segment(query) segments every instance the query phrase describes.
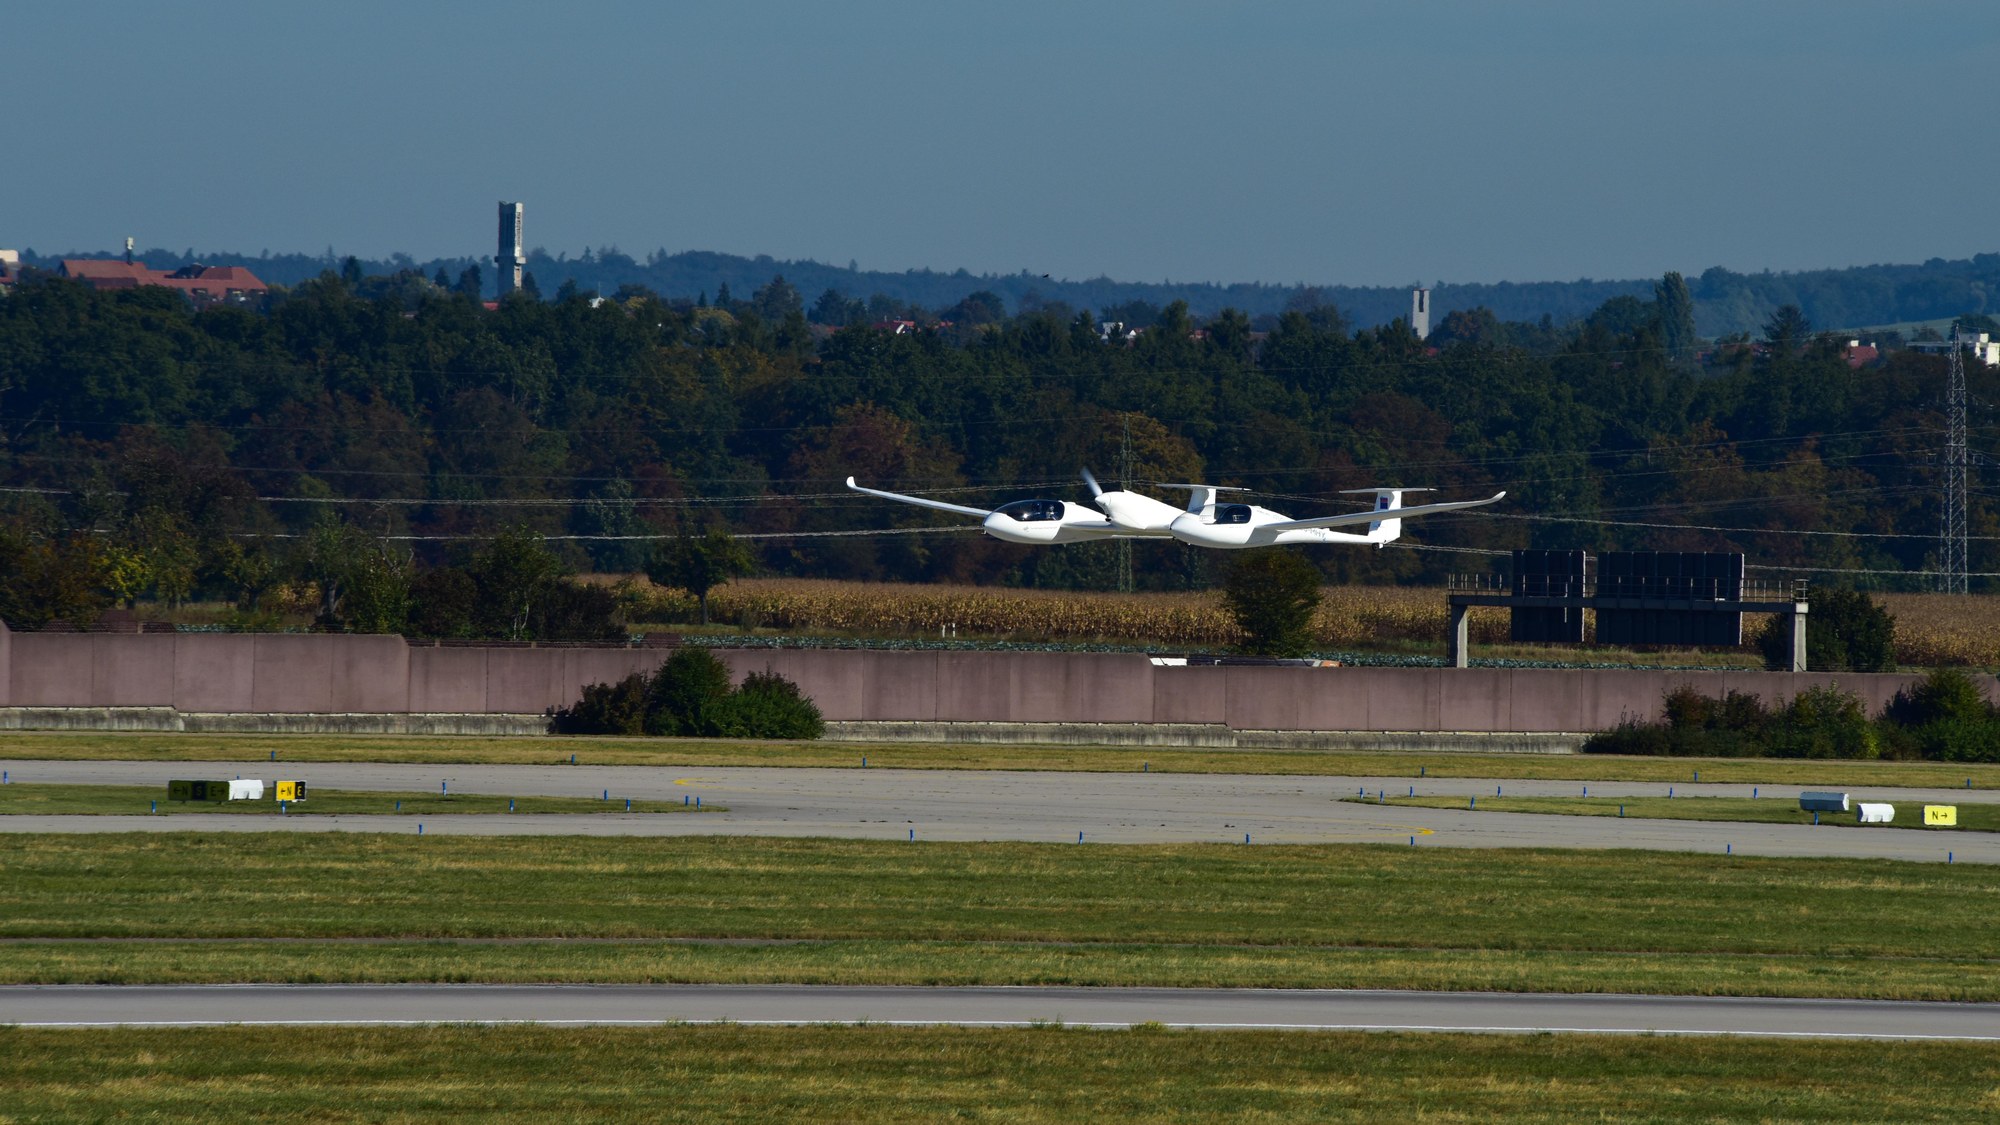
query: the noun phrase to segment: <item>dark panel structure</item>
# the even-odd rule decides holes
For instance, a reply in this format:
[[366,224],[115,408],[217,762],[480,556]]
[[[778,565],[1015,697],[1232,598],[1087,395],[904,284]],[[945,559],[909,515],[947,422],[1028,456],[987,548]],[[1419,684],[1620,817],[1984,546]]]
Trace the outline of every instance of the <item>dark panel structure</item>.
[[[1515,550],[1513,554],[1512,594],[1516,597],[1548,598],[1580,598],[1586,596],[1587,556],[1583,550]],[[1510,610],[1510,639],[1517,643],[1582,643],[1584,639],[1583,609],[1579,607],[1517,607]]]
[[1599,644],[1697,646],[1733,646],[1742,643],[1742,613],[1723,612],[1692,603],[1737,602],[1742,599],[1746,557],[1740,553],[1662,552],[1606,552],[1597,561],[1597,597],[1669,603],[1641,608],[1598,608],[1596,639]]

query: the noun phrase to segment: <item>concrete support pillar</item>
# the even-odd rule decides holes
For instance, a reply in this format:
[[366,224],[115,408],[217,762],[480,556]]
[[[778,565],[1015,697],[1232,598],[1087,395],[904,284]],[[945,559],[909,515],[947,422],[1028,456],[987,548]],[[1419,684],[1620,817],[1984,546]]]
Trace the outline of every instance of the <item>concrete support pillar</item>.
[[1447,637],[1448,655],[1454,668],[1469,668],[1469,606],[1454,602],[1449,604],[1450,623]]
[[1808,670],[1807,649],[1807,620],[1808,602],[1795,602],[1793,611],[1789,614],[1790,638],[1789,650],[1790,664],[1790,672],[1804,672]]

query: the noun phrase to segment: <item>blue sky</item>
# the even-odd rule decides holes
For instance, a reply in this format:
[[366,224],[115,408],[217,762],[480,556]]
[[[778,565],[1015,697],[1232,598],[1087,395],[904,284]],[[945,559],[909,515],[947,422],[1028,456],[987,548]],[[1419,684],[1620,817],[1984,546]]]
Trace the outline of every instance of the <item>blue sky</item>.
[[1957,256],[2000,248],[1989,212],[2000,175],[2000,145],[1988,139],[2000,5],[1964,2],[1595,2],[899,3],[142,5],[30,1],[0,7],[11,84],[1,124],[0,246],[109,251],[131,234],[145,247],[490,255],[495,200],[525,200],[529,242],[552,251],[613,244],[630,253],[703,249],[899,269],[925,267],[1139,280],[1359,284],[1634,277],[1709,267],[1792,269]]

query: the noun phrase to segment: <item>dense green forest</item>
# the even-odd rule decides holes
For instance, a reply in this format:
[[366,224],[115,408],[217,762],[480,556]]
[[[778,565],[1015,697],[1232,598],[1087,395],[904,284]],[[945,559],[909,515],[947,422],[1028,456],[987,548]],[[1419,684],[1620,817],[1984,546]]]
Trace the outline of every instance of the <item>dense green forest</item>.
[[[875,271],[818,263],[695,251],[670,254],[658,249],[638,259],[613,247],[586,248],[576,256],[537,249],[529,255],[528,271],[544,294],[553,295],[565,285],[608,294],[628,285],[691,301],[724,288],[747,294],[779,273],[808,295],[834,290],[851,296],[882,295],[877,320],[900,304],[942,310],[981,290],[999,295],[1011,311],[1060,306],[1092,309],[1113,319],[1144,322],[1145,310],[1185,301],[1193,315],[1207,317],[1233,307],[1265,327],[1288,307],[1303,301],[1335,304],[1356,327],[1379,327],[1410,313],[1409,286],[1323,286],[1053,279],[1027,270],[1007,275],[975,275],[965,271]],[[1742,273],[1715,266],[1688,278],[1697,329],[1711,338],[1740,332],[1755,335],[1780,306],[1798,305],[1812,323],[1831,329],[1892,325],[1972,314],[2000,314],[2000,253],[1962,259],[1791,272]],[[1579,279],[1571,281],[1472,283],[1432,282],[1435,314],[1484,309],[1503,320],[1570,324],[1617,297],[1651,298],[1652,281]],[[191,249],[146,251],[146,264],[169,271],[192,263],[249,266],[265,281],[292,287],[340,264],[336,255],[203,253]],[[423,261],[400,255],[359,263],[365,274],[386,275],[404,271],[456,280],[469,268],[483,270],[492,296],[491,261],[463,257]],[[52,270],[60,262],[28,251],[25,260]]]
[[[1762,341],[1697,353],[1684,290],[1673,275],[1646,299],[1618,296],[1570,326],[1506,321],[1488,312],[1447,315],[1427,345],[1400,323],[1355,329],[1336,306],[1298,298],[1262,332],[1239,310],[1196,319],[1178,302],[1152,312],[1152,328],[1129,341],[1099,338],[1096,312],[1050,304],[1010,315],[1001,296],[976,293],[940,313],[950,325],[906,333],[816,326],[807,314],[855,304],[771,278],[746,296],[667,301],[630,285],[608,297],[513,298],[492,309],[416,270],[371,277],[353,263],[275,295],[268,310],[194,310],[166,288],[100,292],[53,278],[28,281],[0,300],[0,568],[54,567],[62,550],[113,552],[119,596],[239,597],[315,542],[381,541],[425,564],[500,565],[475,557],[502,528],[545,535],[571,568],[640,570],[656,536],[721,528],[748,537],[765,572],[827,577],[1108,588],[1116,579],[1115,546],[1028,550],[960,532],[907,532],[962,521],[842,491],[844,476],[899,490],[935,490],[976,505],[1034,494],[1080,501],[1079,467],[1106,478],[1250,486],[1265,504],[1300,516],[1353,510],[1338,490],[1381,485],[1434,486],[1448,499],[1509,490],[1502,506],[1410,525],[1410,549],[1312,548],[1307,554],[1335,580],[1406,581],[1487,568],[1510,547],[1745,549],[1759,566],[1922,571],[1934,547],[1944,359],[1893,351],[1883,365],[1855,369],[1792,308],[1762,326]],[[1208,586],[1214,559],[1174,543],[1134,547],[1140,587]],[[1974,536],[1995,535],[1995,507],[1980,488],[1971,510]],[[2000,378],[1974,365],[1973,398],[2000,402]],[[1975,541],[1971,568],[1993,569]]]

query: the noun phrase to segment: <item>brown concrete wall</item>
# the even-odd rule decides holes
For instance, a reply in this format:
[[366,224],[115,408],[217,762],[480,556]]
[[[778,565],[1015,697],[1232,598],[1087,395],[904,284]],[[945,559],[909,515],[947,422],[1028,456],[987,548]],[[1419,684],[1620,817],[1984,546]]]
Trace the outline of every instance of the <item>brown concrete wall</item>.
[[[1781,704],[1808,686],[1831,683],[1858,694],[1874,712],[1916,677],[1899,675],[1428,668],[1160,667],[1141,656],[1119,654],[798,650],[721,650],[736,679],[767,669],[792,680],[835,722],[1190,724],[1263,731],[1582,732],[1659,716],[1663,694],[1683,684],[1717,697],[1732,690],[1759,695],[1767,705]],[[9,634],[0,629],[0,705],[36,708],[170,707],[182,713],[347,714],[535,714],[576,701],[584,685],[652,671],[669,653],[656,648],[411,647],[398,637],[364,636],[180,634]]]
[[410,711],[418,713],[464,714],[485,712],[487,697],[486,680],[487,648],[419,646],[410,649],[408,695]]

